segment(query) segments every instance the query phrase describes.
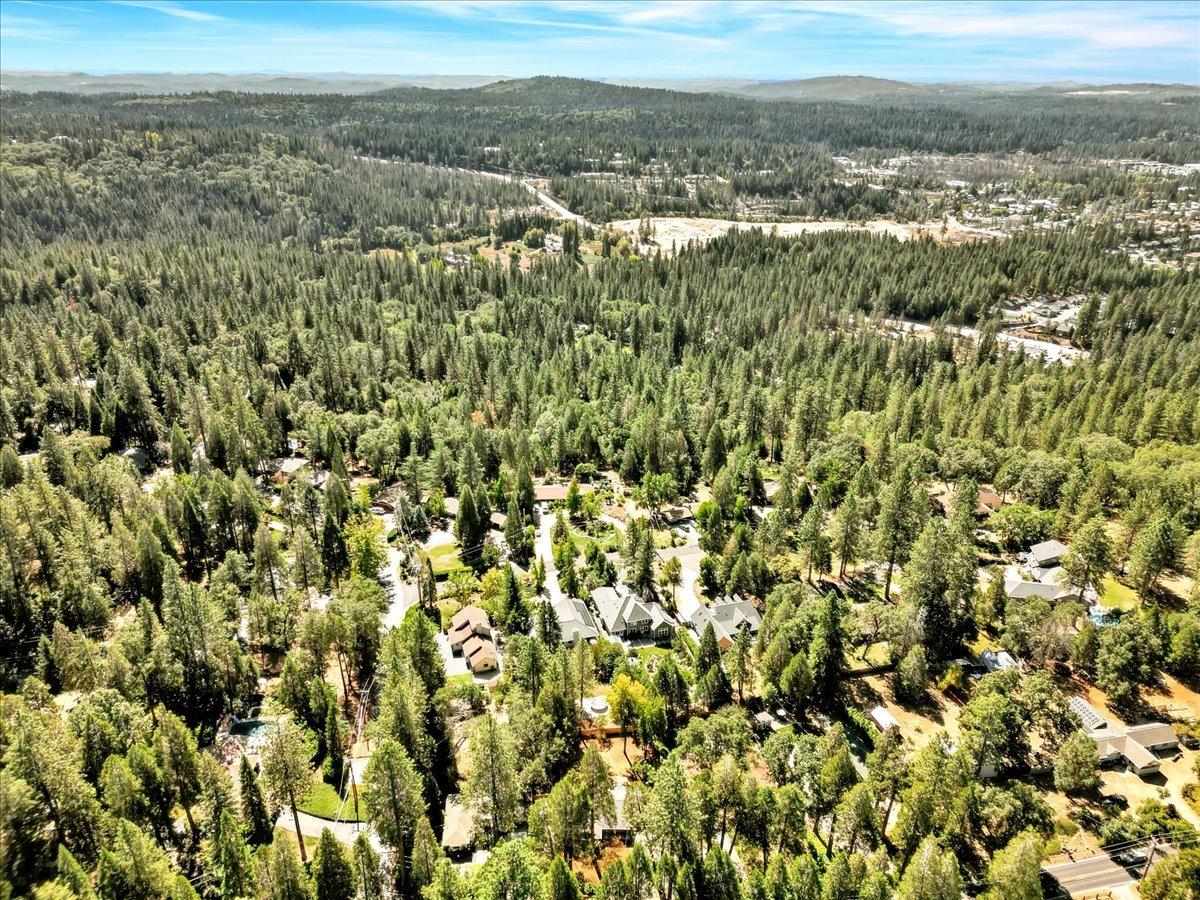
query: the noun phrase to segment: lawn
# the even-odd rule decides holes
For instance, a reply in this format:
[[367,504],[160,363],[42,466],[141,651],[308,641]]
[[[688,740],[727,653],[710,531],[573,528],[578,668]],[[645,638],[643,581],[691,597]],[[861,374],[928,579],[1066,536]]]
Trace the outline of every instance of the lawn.
[[1118,581],[1115,577],[1109,575],[1105,579],[1100,597],[1100,603],[1105,606],[1119,609],[1125,612],[1136,610],[1140,604],[1136,594],[1132,589]]
[[672,655],[673,651],[669,648],[657,647],[640,647],[635,649],[635,653],[641,664],[649,670],[651,666],[652,661],[661,661],[663,657]]
[[884,665],[890,661],[890,647],[886,641],[879,641],[865,648],[860,646],[847,648],[845,656],[847,665],[851,668]]
[[445,544],[430,548],[427,552],[435,577],[444,577],[454,570],[462,567],[460,558],[459,547],[455,544]]
[[569,532],[580,554],[586,554],[590,546],[594,544],[599,545],[602,552],[612,552],[620,549],[620,541],[611,526],[598,537],[593,537],[580,529],[571,525]]
[[[337,816],[340,799],[336,789],[331,785],[321,780],[303,803],[297,804],[298,810],[320,818],[332,820]],[[348,794],[340,816],[342,821],[355,821],[353,798]],[[365,800],[360,793],[358,821],[365,821],[367,813]]]

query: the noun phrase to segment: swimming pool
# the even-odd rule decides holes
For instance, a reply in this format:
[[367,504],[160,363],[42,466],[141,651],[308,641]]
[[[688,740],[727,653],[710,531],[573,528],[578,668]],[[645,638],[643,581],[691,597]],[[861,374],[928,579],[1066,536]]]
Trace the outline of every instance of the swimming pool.
[[246,752],[251,753],[259,753],[267,740],[277,727],[275,722],[259,719],[247,719],[235,723],[229,727],[229,734],[241,742]]
[[1113,608],[1098,606],[1092,606],[1089,610],[1089,617],[1096,626],[1101,627],[1107,627],[1117,624],[1121,618],[1121,610]]

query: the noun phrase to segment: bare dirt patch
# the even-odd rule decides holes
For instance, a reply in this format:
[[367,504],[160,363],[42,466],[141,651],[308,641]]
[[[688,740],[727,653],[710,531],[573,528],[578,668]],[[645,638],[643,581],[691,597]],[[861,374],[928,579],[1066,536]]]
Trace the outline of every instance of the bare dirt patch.
[[[665,253],[670,252],[673,246],[680,248],[690,241],[705,243],[723,235],[733,228],[740,230],[760,229],[765,233],[788,237],[806,234],[845,231],[866,231],[873,234],[889,235],[903,241],[925,234],[947,242],[978,239],[979,235],[951,225],[943,232],[943,222],[911,223],[899,223],[887,220],[876,220],[860,223],[839,220],[798,222],[750,222],[698,217],[654,217],[649,220],[654,232],[651,242]],[[643,221],[638,219],[613,221],[609,227],[636,240]]]
[[584,750],[590,745],[598,747],[608,767],[612,777],[629,778],[631,765],[640,761],[644,755],[641,748],[631,739],[628,743],[628,760],[623,749],[623,740],[619,737],[608,739],[589,739],[584,742]]
[[876,705],[883,705],[900,723],[900,733],[908,740],[914,751],[926,746],[938,732],[945,731],[952,740],[957,739],[959,707],[939,691],[931,689],[928,694],[928,702],[920,709],[912,709],[898,704],[894,698],[889,677],[877,674],[852,681],[850,689],[854,702],[865,711]]

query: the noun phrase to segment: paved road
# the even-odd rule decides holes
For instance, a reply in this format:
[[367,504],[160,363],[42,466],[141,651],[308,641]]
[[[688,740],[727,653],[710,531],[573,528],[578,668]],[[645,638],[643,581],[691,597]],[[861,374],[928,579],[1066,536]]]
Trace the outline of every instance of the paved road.
[[[582,216],[571,211],[559,201],[535,186],[532,179],[510,174],[468,169],[459,167],[429,166],[432,168],[494,180],[517,184],[529,191],[544,206],[560,217],[594,230],[600,230],[598,226]],[[397,161],[362,155],[355,157],[362,161],[389,164],[393,164]]]
[[1132,884],[1134,880],[1126,869],[1119,865],[1106,854],[1071,862],[1061,863],[1044,867],[1043,871],[1053,877],[1062,891],[1073,896],[1079,896]]
[[[348,846],[353,844],[360,832],[366,832],[374,848],[378,851],[384,849],[378,838],[367,823],[337,822],[320,818],[303,812],[299,812],[300,827],[304,835],[313,841],[307,841],[310,859],[315,845],[315,839],[319,838],[323,830],[328,828],[339,841]],[[295,824],[290,810],[285,810],[280,813],[275,826],[293,833],[295,832]]]
[[586,228],[599,231],[598,227],[580,215],[572,212],[558,201],[527,181],[520,181],[522,185],[532,192],[540,202],[561,217],[574,222]]
[[[1030,357],[1040,357],[1047,362],[1058,362],[1068,365],[1079,359],[1085,359],[1090,356],[1089,352],[1079,348],[1060,345],[1052,342],[1036,340],[1019,336],[1006,331],[999,331],[996,336],[997,342],[1019,351]],[[904,333],[918,334],[932,331],[932,326],[925,323],[897,319],[885,318],[878,321],[888,327]],[[943,330],[978,342],[982,336],[978,329],[966,326],[945,325]]]

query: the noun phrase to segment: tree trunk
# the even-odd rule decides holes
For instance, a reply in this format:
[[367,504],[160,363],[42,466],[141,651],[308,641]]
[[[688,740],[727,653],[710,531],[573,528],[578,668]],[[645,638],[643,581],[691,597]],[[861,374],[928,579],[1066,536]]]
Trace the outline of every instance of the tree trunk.
[[198,845],[200,841],[200,832],[190,807],[184,804],[183,808],[190,830],[192,836],[193,844]]
[[300,855],[303,863],[307,864],[307,856],[304,837],[301,828],[296,805],[294,795],[290,796],[290,804],[299,845]]

